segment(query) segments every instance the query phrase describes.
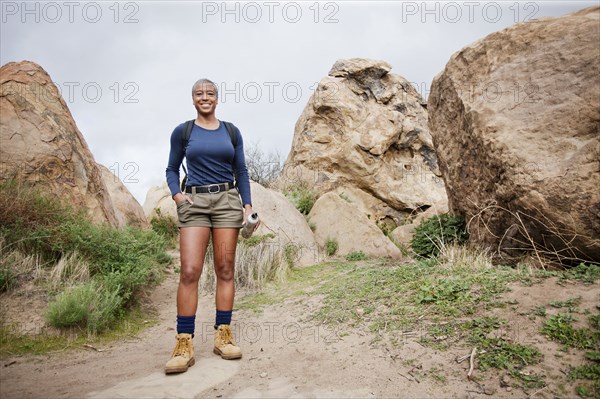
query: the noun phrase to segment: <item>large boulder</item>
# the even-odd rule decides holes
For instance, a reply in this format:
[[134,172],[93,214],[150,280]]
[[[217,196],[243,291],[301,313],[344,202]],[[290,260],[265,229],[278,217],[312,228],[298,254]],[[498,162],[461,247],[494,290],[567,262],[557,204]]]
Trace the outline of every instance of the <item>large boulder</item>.
[[336,193],[343,199],[354,204],[362,214],[366,215],[368,219],[370,219],[380,224],[396,225],[405,221],[408,217],[406,213],[392,208],[380,199],[365,191],[353,186],[340,186],[332,191]]
[[334,192],[328,192],[320,197],[313,206],[309,214],[309,220],[316,224],[315,236],[319,245],[323,247],[330,238],[338,242],[337,255],[346,255],[355,251],[362,251],[369,256],[398,258],[402,257],[400,250],[386,237],[376,223],[360,210],[359,206]]
[[429,123],[452,211],[467,216],[472,240],[490,246],[506,259],[514,259],[525,251],[536,249],[538,254],[563,262],[584,259],[600,261],[600,95],[600,58],[597,53],[600,40],[600,7],[593,7],[559,18],[548,18],[519,24],[489,35],[454,54],[442,72],[435,77],[429,99]]
[[0,180],[13,177],[40,186],[77,207],[85,208],[94,221],[106,222],[113,226],[118,224],[109,194],[99,169],[63,98],[47,73],[37,64],[28,61],[7,63],[0,68]]
[[[446,199],[445,190],[438,171],[438,163],[427,124],[427,111],[422,98],[409,82],[401,76],[390,73],[391,66],[385,62],[365,59],[337,60],[327,76],[321,80],[296,124],[292,147],[279,182],[280,186],[304,184],[320,192],[329,192],[341,186],[355,187],[371,195],[387,205],[390,212],[380,216],[401,219],[397,212],[409,213],[418,209],[425,209],[433,203]],[[379,213],[371,208],[371,215]]]
[[108,190],[114,209],[117,222],[119,227],[128,226],[133,226],[147,229],[150,225],[144,213],[143,208],[118,177],[113,172],[103,165],[97,164],[100,169],[103,180]]
[[160,211],[161,215],[169,217],[175,220],[178,218],[176,207],[166,181],[160,186],[152,186],[147,193],[143,206],[143,210],[148,220],[151,220],[157,213],[158,208]]
[[321,257],[315,238],[304,217],[285,196],[278,192],[264,187],[252,181],[251,188],[253,207],[259,214],[261,225],[254,234],[272,234],[276,236],[268,243],[283,251],[289,247],[288,253],[295,266],[306,266],[318,263]]

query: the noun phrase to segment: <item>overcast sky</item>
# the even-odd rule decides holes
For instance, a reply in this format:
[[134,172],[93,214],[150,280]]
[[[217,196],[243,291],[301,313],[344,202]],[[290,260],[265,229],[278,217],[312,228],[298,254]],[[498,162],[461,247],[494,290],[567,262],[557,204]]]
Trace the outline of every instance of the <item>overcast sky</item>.
[[398,2],[278,2],[201,2],[151,1],[43,2],[1,1],[0,60],[2,65],[11,61],[29,60],[40,64],[57,84],[96,160],[115,171],[142,205],[149,187],[164,182],[171,132],[176,125],[196,116],[191,101],[191,86],[199,78],[206,77],[218,83],[221,93],[216,117],[233,122],[241,129],[245,142],[258,143],[265,152],[279,151],[284,160],[289,152],[296,122],[316,85],[327,73],[337,59],[358,57],[384,60],[392,65],[392,72],[404,76],[426,97],[433,77],[442,70],[453,53],[490,33],[529,19],[563,15],[599,3],[594,1]]

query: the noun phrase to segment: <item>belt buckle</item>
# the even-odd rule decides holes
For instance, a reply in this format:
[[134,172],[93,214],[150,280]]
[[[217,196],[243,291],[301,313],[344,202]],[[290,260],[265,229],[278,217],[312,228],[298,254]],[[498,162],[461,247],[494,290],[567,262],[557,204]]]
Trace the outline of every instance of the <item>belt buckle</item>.
[[[213,194],[219,193],[221,190],[221,188],[219,184],[213,184],[209,185],[207,189],[208,189],[208,193]],[[217,190],[215,191],[211,191],[211,187],[214,187],[212,186],[216,186]]]

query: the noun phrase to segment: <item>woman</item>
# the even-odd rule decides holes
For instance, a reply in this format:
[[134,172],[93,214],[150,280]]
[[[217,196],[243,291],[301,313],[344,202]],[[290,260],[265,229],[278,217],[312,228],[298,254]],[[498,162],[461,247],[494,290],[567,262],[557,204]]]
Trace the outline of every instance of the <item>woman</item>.
[[[184,372],[195,363],[192,339],[194,335],[195,321],[198,299],[198,282],[202,272],[207,247],[212,233],[215,272],[217,277],[216,292],[216,311],[214,352],[225,359],[241,359],[241,351],[234,341],[230,327],[234,298],[234,271],[235,253],[239,229],[247,218],[253,212],[248,174],[245,162],[242,137],[238,129],[231,125],[227,127],[214,115],[218,101],[218,90],[214,83],[206,79],[200,79],[193,85],[192,92],[193,105],[198,112],[187,143],[183,141],[185,123],[175,128],[171,136],[171,146],[166,176],[169,188],[176,204],[179,222],[181,264],[180,279],[177,294],[177,342],[171,358],[165,366],[165,373]],[[180,190],[179,169],[185,155],[187,159],[188,179],[184,191]],[[234,176],[238,188],[234,187]],[[233,128],[230,136],[228,128]]]

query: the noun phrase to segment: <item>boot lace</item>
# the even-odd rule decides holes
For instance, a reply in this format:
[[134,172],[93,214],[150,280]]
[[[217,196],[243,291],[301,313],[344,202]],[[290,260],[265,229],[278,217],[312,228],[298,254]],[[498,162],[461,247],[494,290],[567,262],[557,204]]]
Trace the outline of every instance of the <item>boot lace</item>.
[[189,350],[189,346],[190,342],[189,338],[178,338],[177,343],[172,356],[174,357],[177,356],[184,356],[185,354],[190,352]]
[[235,343],[233,339],[232,332],[230,328],[222,328],[220,331],[220,337],[223,344],[230,344],[235,345]]

